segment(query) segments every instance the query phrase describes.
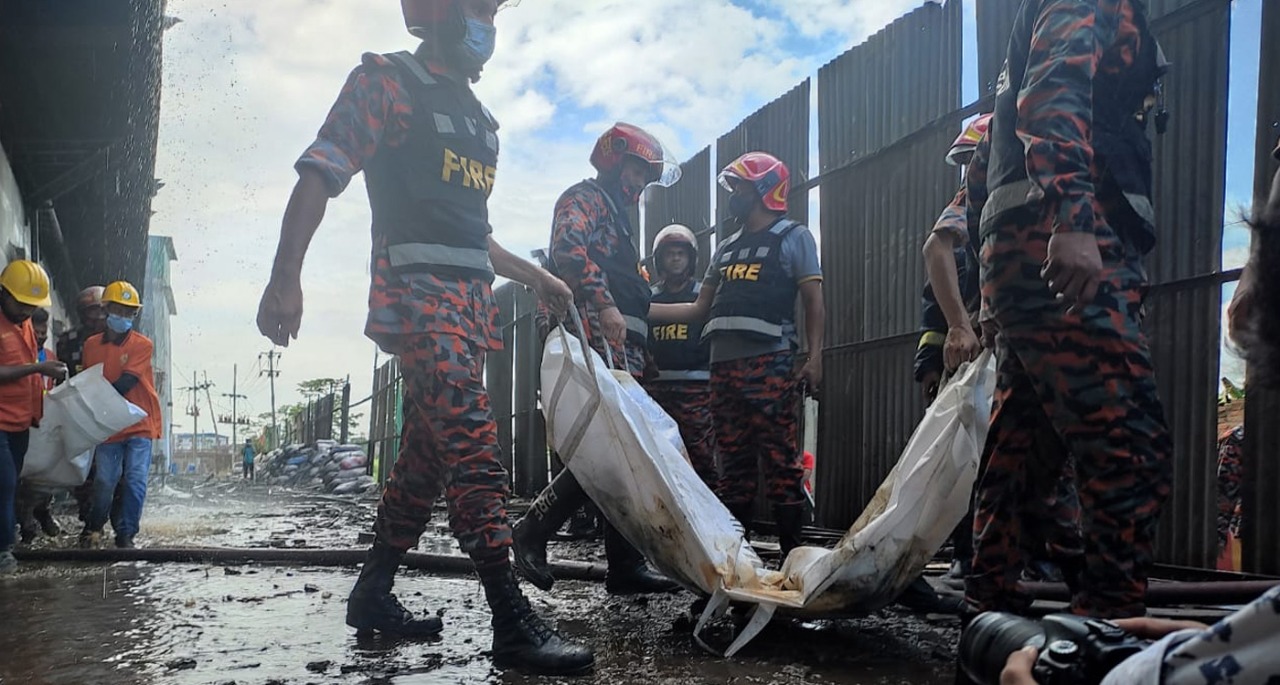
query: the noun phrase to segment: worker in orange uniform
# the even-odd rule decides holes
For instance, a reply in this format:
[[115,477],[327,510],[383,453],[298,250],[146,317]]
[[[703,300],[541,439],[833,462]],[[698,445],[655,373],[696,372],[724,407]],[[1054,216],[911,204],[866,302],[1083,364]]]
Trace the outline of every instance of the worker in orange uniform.
[[125,399],[147,412],[146,418],[120,432],[98,447],[95,454],[96,471],[91,509],[80,539],[81,547],[94,548],[100,546],[103,528],[110,515],[113,496],[119,483],[123,486],[119,526],[114,530],[116,547],[133,548],[145,499],[152,452],[152,441],[161,437],[162,415],[152,367],[153,342],[134,330],[134,322],[143,305],[138,292],[130,283],[118,281],[107,286],[102,297],[107,315],[107,330],[88,339],[84,347],[84,363],[87,368],[102,363],[104,377]]
[[30,319],[36,309],[51,305],[49,277],[42,267],[32,261],[19,260],[9,263],[0,275],[0,350],[0,575],[13,572],[17,565],[12,553],[17,523],[15,503],[18,482],[29,443],[29,429],[38,424],[42,414],[43,383],[41,376],[61,379],[66,377],[66,366],[56,361],[38,362],[38,347]]

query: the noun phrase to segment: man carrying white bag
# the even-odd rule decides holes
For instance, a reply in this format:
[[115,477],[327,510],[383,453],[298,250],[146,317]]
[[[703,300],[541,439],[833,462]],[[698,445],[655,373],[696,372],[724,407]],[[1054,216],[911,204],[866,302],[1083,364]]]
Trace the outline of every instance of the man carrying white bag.
[[740,525],[698,477],[686,459],[676,425],[628,374],[610,371],[599,356],[561,329],[548,336],[542,366],[542,399],[551,443],[609,521],[662,571],[690,589],[712,597],[694,634],[732,601],[756,604],[755,615],[725,654],[733,655],[761,630],[778,608],[795,615],[824,616],[869,613],[889,603],[918,575],[966,511],[988,423],[995,372],[989,353],[963,368],[932,404],[900,459],[860,518],[833,550],[800,546],[787,557],[781,572],[769,571],[744,539]]
[[30,443],[21,478],[41,487],[63,488],[81,485],[85,480],[92,462],[94,448],[125,428],[135,424],[148,416],[145,411],[124,399],[103,376],[103,367],[99,364],[88,369],[55,388],[45,395],[44,416],[39,427],[31,429]]

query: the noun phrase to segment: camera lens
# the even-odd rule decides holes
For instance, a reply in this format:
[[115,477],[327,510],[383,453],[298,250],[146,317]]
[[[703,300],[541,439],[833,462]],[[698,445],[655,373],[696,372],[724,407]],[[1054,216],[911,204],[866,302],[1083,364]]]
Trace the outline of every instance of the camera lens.
[[996,612],[986,612],[975,618],[962,635],[959,647],[959,662],[970,678],[981,685],[998,685],[1001,673],[1010,654],[1027,646],[1044,647],[1045,633],[1039,623],[1011,614]]

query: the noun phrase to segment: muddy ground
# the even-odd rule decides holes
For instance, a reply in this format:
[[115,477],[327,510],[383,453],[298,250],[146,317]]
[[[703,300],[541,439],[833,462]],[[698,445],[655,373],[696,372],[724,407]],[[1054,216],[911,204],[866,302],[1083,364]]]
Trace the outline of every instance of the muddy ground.
[[[343,623],[345,598],[356,572],[350,568],[128,563],[110,564],[25,564],[16,576],[0,579],[0,678],[4,684],[121,683],[189,685],[480,683],[551,683],[556,679],[527,677],[495,671],[486,652],[489,645],[488,612],[476,578],[402,572],[396,591],[413,611],[441,611],[447,626],[442,639],[433,643],[357,639]],[[581,683],[732,683],[939,684],[952,682],[951,653],[959,634],[954,619],[927,620],[890,609],[863,620],[807,623],[777,620],[735,659],[716,658],[695,645],[685,613],[695,597],[686,593],[655,598],[614,598],[597,583],[564,581],[550,594],[526,588],[535,606],[563,632],[596,648],[597,669]],[[374,501],[313,497],[258,487],[172,482],[165,488],[154,488],[137,542],[144,546],[221,546],[303,548],[355,548],[372,521]],[[599,546],[554,542],[552,555],[602,562]],[[439,525],[425,536],[420,551],[458,553],[439,515]],[[56,539],[40,538],[36,546],[72,546],[78,524],[65,508],[59,518],[69,532]]]

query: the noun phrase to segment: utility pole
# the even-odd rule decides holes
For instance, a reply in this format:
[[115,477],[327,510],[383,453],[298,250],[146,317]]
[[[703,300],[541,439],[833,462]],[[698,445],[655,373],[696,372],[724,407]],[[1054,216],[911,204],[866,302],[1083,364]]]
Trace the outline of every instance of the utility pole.
[[207,376],[207,372],[204,372],[204,378],[203,389],[206,395],[206,398],[210,413],[213,426],[213,430],[215,437],[215,442],[214,446],[216,451],[218,441],[220,437],[217,426],[217,416],[213,406],[209,389],[215,385],[209,381]]
[[264,355],[267,360],[267,364],[268,368],[262,373],[268,376],[270,380],[272,431],[272,448],[279,447],[280,438],[276,412],[275,379],[281,373],[274,363],[280,358],[281,353],[274,350],[260,354],[260,360]]
[[[198,453],[198,420],[199,412],[198,395],[200,391],[205,391],[207,396],[207,391],[211,384],[207,381],[203,384],[198,383],[196,372],[193,372],[192,386],[180,390],[190,392],[191,396],[191,405],[187,413],[193,417],[192,450],[193,461]],[[216,419],[215,421],[215,432],[216,430]]]
[[350,395],[350,391],[349,376],[343,386],[342,390],[340,418],[339,440],[341,444],[347,444],[349,440]]
[[248,399],[247,397],[238,393],[238,365],[233,365],[233,383],[232,394],[223,393],[222,396],[231,398],[232,402],[232,424],[233,428],[232,445],[233,449],[238,448],[238,426],[239,420],[237,408],[237,399]]

